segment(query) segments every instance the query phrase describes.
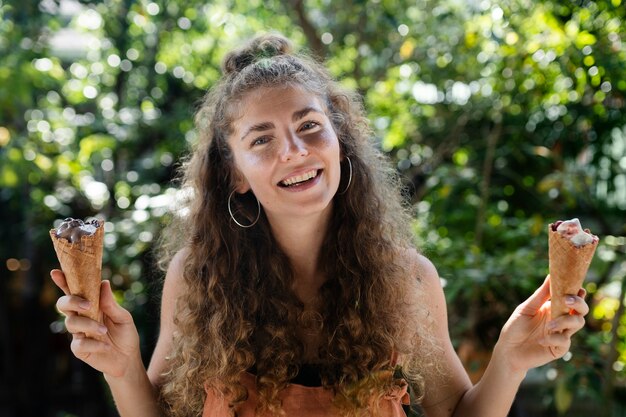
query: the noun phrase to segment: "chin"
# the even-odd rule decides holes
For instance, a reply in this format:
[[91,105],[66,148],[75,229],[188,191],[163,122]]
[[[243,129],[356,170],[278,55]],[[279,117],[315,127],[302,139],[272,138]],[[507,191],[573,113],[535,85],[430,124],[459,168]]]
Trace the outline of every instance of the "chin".
[[308,217],[331,212],[333,204],[333,199],[325,201],[321,202],[320,201],[312,203],[313,202],[305,202],[294,207],[290,210],[286,210],[290,213],[285,213],[290,217]]

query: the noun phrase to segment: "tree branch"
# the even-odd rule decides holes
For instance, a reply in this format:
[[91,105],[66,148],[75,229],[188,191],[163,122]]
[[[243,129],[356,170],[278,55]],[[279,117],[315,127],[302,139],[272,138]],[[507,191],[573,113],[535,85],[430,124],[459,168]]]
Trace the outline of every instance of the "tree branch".
[[291,7],[297,18],[297,22],[302,29],[307,39],[311,49],[311,53],[317,58],[322,59],[326,56],[326,48],[317,33],[317,30],[306,15],[303,0],[287,0],[285,2],[287,6]]
[[[434,149],[433,154],[428,160],[427,162],[417,167],[412,172],[413,184],[416,185],[421,182],[420,179],[425,176],[427,171],[434,171],[435,168],[440,165],[442,160],[456,149],[460,140],[462,130],[464,129],[469,120],[469,116],[466,112],[457,117],[455,125],[448,135],[442,140],[438,140],[439,145]],[[424,193],[424,187],[419,188],[421,189],[416,188],[413,195],[413,201],[420,201]]]
[[487,150],[483,166],[481,186],[480,184],[481,199],[476,219],[475,228],[475,246],[480,247],[482,243],[487,204],[490,196],[490,185],[494,159],[498,140],[502,132],[502,123],[498,122],[490,133],[487,138]]

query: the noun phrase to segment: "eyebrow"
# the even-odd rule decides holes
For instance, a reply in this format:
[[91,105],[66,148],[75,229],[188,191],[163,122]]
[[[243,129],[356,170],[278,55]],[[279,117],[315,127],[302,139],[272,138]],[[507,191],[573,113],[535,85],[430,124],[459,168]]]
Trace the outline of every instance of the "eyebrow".
[[320,113],[318,114],[323,114],[323,113],[319,108],[311,106],[307,106],[309,107],[306,107],[301,110],[294,112],[292,116],[292,121],[296,121],[304,117],[311,112]]
[[[300,110],[296,111],[292,114],[292,121],[294,122],[303,118],[307,115],[312,112],[321,114],[325,114],[319,108],[312,106],[308,106]],[[251,126],[241,137],[241,141],[252,132],[256,132],[269,130],[275,127],[274,123],[268,122],[262,122]]]

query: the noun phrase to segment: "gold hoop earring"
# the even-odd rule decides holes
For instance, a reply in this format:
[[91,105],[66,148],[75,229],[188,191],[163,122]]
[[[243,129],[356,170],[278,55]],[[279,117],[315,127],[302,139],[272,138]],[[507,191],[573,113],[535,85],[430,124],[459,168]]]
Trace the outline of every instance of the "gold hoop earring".
[[239,226],[243,228],[249,228],[255,225],[258,221],[260,217],[261,207],[260,208],[260,203],[256,197],[255,198],[257,202],[258,211],[255,219],[251,224],[247,225],[245,225],[241,223],[234,218],[233,212],[231,208],[231,201],[232,197],[236,190],[233,190],[229,195],[227,204],[229,213],[232,220]]
[[346,155],[347,162],[348,160],[349,171],[349,175],[348,182],[346,186],[343,191],[339,192],[338,195],[342,195],[346,193],[350,187],[353,173],[353,170],[350,158],[347,156]]

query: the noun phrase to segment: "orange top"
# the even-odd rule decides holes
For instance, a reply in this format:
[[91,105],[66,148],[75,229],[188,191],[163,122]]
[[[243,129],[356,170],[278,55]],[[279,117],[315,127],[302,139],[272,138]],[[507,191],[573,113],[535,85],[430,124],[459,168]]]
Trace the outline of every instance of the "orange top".
[[[338,409],[333,406],[333,393],[322,387],[309,387],[297,384],[290,384],[279,394],[286,417],[339,417]],[[383,398],[380,404],[380,417],[407,417],[401,405],[409,405],[408,383],[403,379]],[[236,417],[255,417],[257,398],[255,376],[247,372],[242,374],[241,383],[248,389],[248,398],[237,410]],[[203,411],[202,417],[229,417],[228,400],[215,393],[212,389],[208,389]]]

